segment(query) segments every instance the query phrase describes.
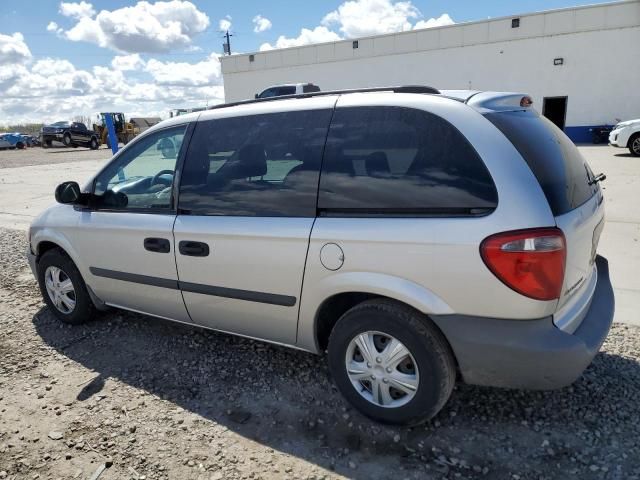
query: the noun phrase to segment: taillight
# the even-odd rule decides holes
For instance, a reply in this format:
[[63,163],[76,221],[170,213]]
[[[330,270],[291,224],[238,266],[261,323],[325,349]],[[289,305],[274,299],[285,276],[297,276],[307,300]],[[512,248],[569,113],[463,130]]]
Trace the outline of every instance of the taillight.
[[525,296],[539,300],[552,300],[560,297],[564,280],[566,253],[566,244],[564,236],[561,230],[556,228],[541,228],[508,232],[490,236],[483,241],[480,248],[481,255],[486,265],[504,284]]

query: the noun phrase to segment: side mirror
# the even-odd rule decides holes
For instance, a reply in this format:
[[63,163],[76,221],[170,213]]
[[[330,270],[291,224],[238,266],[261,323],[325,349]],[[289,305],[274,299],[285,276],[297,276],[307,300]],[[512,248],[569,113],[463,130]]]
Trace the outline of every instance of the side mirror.
[[255,99],[258,99],[259,98],[259,94],[256,93],[254,96]]
[[78,203],[82,195],[78,183],[73,181],[67,181],[69,182],[64,182],[57,186],[55,193],[55,198],[58,203],[65,204],[74,204]]

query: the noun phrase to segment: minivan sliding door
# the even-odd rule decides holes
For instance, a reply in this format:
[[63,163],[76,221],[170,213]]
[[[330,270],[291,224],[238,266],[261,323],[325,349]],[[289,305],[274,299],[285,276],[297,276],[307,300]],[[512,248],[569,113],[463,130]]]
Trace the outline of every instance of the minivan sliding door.
[[296,340],[299,300],[310,234],[315,218],[320,162],[331,114],[330,107],[311,110],[262,114],[202,121],[197,124],[189,147],[179,194],[179,213],[174,228],[178,274],[185,304],[193,321],[209,328],[286,344],[294,344]]

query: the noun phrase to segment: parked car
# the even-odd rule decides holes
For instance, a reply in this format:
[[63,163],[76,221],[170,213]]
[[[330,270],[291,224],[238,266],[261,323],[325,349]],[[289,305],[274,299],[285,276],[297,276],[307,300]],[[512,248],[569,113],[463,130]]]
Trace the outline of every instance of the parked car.
[[609,144],[615,147],[628,148],[632,156],[640,156],[640,119],[636,119],[618,123],[609,134]]
[[29,262],[49,308],[63,323],[78,324],[94,318],[95,310],[116,307],[327,355],[330,372],[343,395],[362,413],[381,422],[414,424],[435,416],[449,398],[457,378],[472,385],[552,390],[572,383],[592,361],[610,329],[615,305],[606,259],[595,254],[604,224],[604,207],[600,181],[565,134],[530,107],[531,99],[523,94],[476,92],[409,93],[401,88],[365,89],[360,93],[320,93],[268,102],[252,101],[172,118],[152,127],[123,148],[82,190],[74,181],[57,186],[57,204],[35,219],[29,230]]
[[24,149],[27,145],[25,138],[21,134],[15,133],[5,133],[0,135],[0,149]]
[[297,83],[295,84],[285,84],[272,86],[255,95],[255,99],[300,94],[305,93],[320,92],[320,87],[311,83]]
[[73,122],[61,121],[43,127],[41,131],[41,140],[43,148],[51,147],[54,140],[62,143],[68,147],[75,147],[82,146],[90,148],[94,150],[99,148],[100,143],[97,133],[87,128],[85,124],[78,122]]

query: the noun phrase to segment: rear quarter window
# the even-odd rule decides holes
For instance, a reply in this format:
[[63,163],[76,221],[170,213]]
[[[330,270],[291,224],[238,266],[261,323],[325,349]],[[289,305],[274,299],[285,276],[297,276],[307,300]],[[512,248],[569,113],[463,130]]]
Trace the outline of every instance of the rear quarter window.
[[576,208],[588,201],[598,190],[597,184],[591,184],[594,176],[588,165],[574,144],[562,131],[546,118],[532,110],[528,111],[498,112],[484,115],[507,137],[524,159],[537,179],[545,195],[554,216],[559,216]]
[[428,214],[458,215],[488,213],[497,206],[497,193],[492,179],[482,160],[463,135],[452,125],[442,118],[426,111],[401,107],[351,107],[337,109],[333,117],[326,145],[321,177],[318,207],[327,213],[360,214]]

